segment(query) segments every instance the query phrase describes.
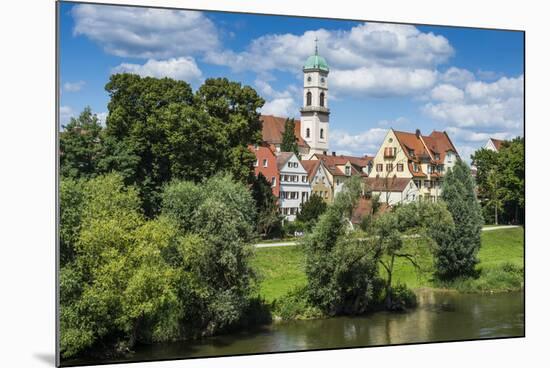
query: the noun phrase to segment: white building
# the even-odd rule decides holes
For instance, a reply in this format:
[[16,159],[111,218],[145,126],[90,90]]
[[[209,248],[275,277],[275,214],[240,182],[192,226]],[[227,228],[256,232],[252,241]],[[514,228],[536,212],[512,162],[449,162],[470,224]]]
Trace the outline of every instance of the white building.
[[279,172],[279,182],[280,186],[279,193],[279,205],[280,213],[289,221],[294,221],[299,210],[300,204],[304,203],[308,200],[311,193],[311,186],[308,177],[308,173],[294,153],[290,152],[280,152],[277,158],[277,165]]
[[407,203],[417,201],[420,197],[420,193],[419,189],[412,178],[409,178],[392,176],[384,178],[380,177],[373,177],[365,179],[367,193],[373,197],[378,196],[381,203],[385,203],[391,206],[401,203]]
[[497,139],[493,138],[489,138],[484,148],[493,151],[498,152],[501,146],[504,141],[502,140]]

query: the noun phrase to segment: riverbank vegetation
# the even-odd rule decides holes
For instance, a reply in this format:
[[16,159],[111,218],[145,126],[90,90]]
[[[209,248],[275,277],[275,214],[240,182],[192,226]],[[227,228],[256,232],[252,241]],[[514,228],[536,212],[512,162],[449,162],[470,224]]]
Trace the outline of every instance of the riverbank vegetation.
[[[404,260],[397,260],[394,266],[393,285],[403,284],[414,290],[422,288],[442,288],[464,292],[493,292],[516,291],[522,289],[523,275],[524,228],[517,228],[501,229],[483,232],[481,238],[481,247],[479,253],[479,262],[476,266],[476,277],[472,277],[445,283],[440,282],[432,277],[433,261],[428,253],[418,260],[422,265],[420,270]],[[287,246],[285,247],[273,247],[257,249],[252,260],[253,267],[261,277],[259,295],[270,303],[296,288],[300,288],[306,285],[304,252],[300,246]],[[285,265],[275,263],[284,259]]]

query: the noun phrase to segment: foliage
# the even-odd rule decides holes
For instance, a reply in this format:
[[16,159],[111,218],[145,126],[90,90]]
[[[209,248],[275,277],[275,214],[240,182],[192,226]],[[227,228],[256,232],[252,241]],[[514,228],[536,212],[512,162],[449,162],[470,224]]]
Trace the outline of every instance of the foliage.
[[252,179],[251,190],[256,206],[257,219],[256,230],[262,237],[281,236],[282,234],[282,217],[279,213],[277,203],[277,199],[272,190],[271,185],[262,173],[259,173],[258,176]]
[[307,319],[320,318],[324,316],[321,310],[313,306],[308,302],[307,295],[307,290],[303,287],[298,287],[291,290],[284,295],[273,302],[273,314],[277,317],[283,320],[294,320]]
[[451,214],[443,203],[419,202],[413,202],[394,207],[393,211],[378,215],[367,230],[376,252],[380,255],[379,261],[388,275],[385,284],[385,298],[386,308],[393,310],[395,306],[393,287],[393,277],[395,264],[398,259],[402,259],[409,263],[419,272],[426,272],[421,261],[428,254],[446,241],[446,235],[455,228]]
[[499,221],[519,223],[523,222],[524,202],[525,172],[524,165],[524,138],[518,138],[503,142],[498,152],[485,149],[481,149],[475,152],[472,156],[472,164],[477,167],[477,173],[476,180],[479,196],[485,213],[487,214],[486,219],[496,224]]
[[249,243],[254,237],[255,207],[254,200],[245,185],[232,179],[231,175],[215,175],[200,185],[189,182],[174,181],[164,188],[162,214],[170,218],[176,223],[183,240],[178,248],[171,250],[173,263],[186,271],[186,286],[180,289],[180,299],[192,301],[182,320],[187,335],[209,335],[228,328],[242,320],[244,311],[249,307],[249,299],[255,283],[255,275],[249,264],[253,249]]
[[296,219],[295,221],[284,221],[284,223],[282,229],[284,236],[289,237],[295,237],[297,233],[304,233],[306,226],[302,221]]
[[87,105],[77,118],[71,118],[69,123],[65,126],[59,136],[60,153],[60,171],[61,177],[74,178],[89,178],[97,175],[97,166],[101,156],[102,148],[102,127],[98,119],[97,115],[92,113],[91,108]]
[[300,160],[300,154],[297,142],[298,142],[297,138],[295,134],[295,123],[294,118],[291,119],[287,118],[285,122],[284,130],[282,135],[281,150],[283,152],[291,152],[295,153]]
[[417,299],[415,293],[405,285],[401,284],[398,284],[392,288],[390,297],[391,303],[388,309],[394,311],[405,311],[409,309],[415,308],[417,305]]
[[455,226],[452,232],[440,232],[438,246],[435,251],[436,268],[438,276],[442,278],[452,278],[473,274],[475,266],[478,262],[477,255],[481,242],[481,229],[483,222],[481,210],[474,191],[474,186],[469,167],[463,162],[459,160],[445,176],[442,187],[442,198],[446,203],[448,209],[452,215]]
[[300,210],[297,216],[297,220],[303,222],[308,230],[310,230],[321,214],[326,210],[327,206],[326,202],[322,198],[322,197],[316,194],[312,194],[307,202],[300,204]]
[[439,281],[437,285],[441,287],[450,288],[463,292],[474,293],[482,293],[505,292],[522,290],[524,286],[524,271],[523,266],[519,266],[509,262],[505,262],[493,267],[482,267],[479,273],[476,277],[461,277],[447,281]]
[[59,189],[60,203],[61,203],[60,210],[59,238],[60,244],[60,264],[62,267],[74,259],[75,250],[75,246],[79,236],[82,212],[82,207],[84,199],[83,186],[81,181],[69,178],[61,178]]
[[358,314],[366,312],[377,297],[379,290],[379,283],[377,279],[377,270],[378,256],[364,234],[352,230],[350,219],[352,211],[358,202],[361,191],[359,178],[352,178],[345,183],[342,191],[337,195],[333,204],[328,207],[324,214],[320,216],[319,220],[312,233],[306,236],[303,243],[305,254],[306,265],[305,269],[308,281],[307,290],[309,301],[328,315],[343,314]]
[[60,271],[61,317],[61,352],[64,357],[69,357],[89,348],[99,341],[123,339],[133,345],[136,341],[165,340],[173,337],[175,329],[173,323],[180,307],[176,297],[177,271],[170,267],[161,254],[175,239],[175,228],[166,218],[145,222],[141,213],[137,191],[132,188],[125,188],[121,176],[114,174],[105,176],[100,176],[82,184],[83,201],[80,215],[81,229],[74,244],[74,259],[63,266]]

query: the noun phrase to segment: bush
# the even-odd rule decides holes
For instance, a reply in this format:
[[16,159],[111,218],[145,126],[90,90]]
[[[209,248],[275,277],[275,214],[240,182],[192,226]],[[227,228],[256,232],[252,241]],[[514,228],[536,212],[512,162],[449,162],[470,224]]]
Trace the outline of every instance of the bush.
[[405,311],[409,309],[415,308],[417,305],[417,299],[415,293],[405,285],[399,284],[391,288],[391,299],[392,303],[389,309],[392,311]]
[[313,306],[308,302],[306,288],[302,287],[300,288],[296,288],[290,291],[280,298],[275,300],[273,303],[273,314],[277,317],[283,320],[308,319],[321,318],[325,315],[319,309]]
[[296,221],[285,221],[283,227],[283,233],[285,237],[292,237],[296,236],[296,233],[304,233],[306,227],[305,224],[298,220],[294,220]]
[[505,263],[497,266],[481,269],[475,277],[462,277],[449,281],[441,281],[436,285],[451,289],[455,289],[461,292],[472,293],[483,293],[506,292],[523,290],[524,283],[524,271],[523,267],[515,265],[511,263]]

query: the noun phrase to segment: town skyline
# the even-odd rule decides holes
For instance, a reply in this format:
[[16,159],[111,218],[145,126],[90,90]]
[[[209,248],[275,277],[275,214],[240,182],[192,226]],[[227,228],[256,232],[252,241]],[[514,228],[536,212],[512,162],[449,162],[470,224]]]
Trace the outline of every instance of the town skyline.
[[488,138],[508,139],[523,135],[523,32],[497,31],[434,26],[419,26],[259,15],[151,9],[101,5],[79,5],[64,3],[61,7],[61,39],[60,43],[61,91],[60,124],[64,124],[89,104],[102,120],[106,117],[108,96],[103,88],[111,73],[126,72],[185,80],[195,89],[208,77],[224,77],[252,86],[266,101],[261,114],[299,118],[299,110],[302,105],[302,67],[307,57],[314,53],[315,38],[319,38],[319,54],[326,58],[330,66],[331,101],[330,106],[331,151],[352,155],[374,155],[389,128],[405,131],[421,130],[424,135],[434,130],[446,131],[453,139],[461,156],[468,162],[471,153],[486,144]]

